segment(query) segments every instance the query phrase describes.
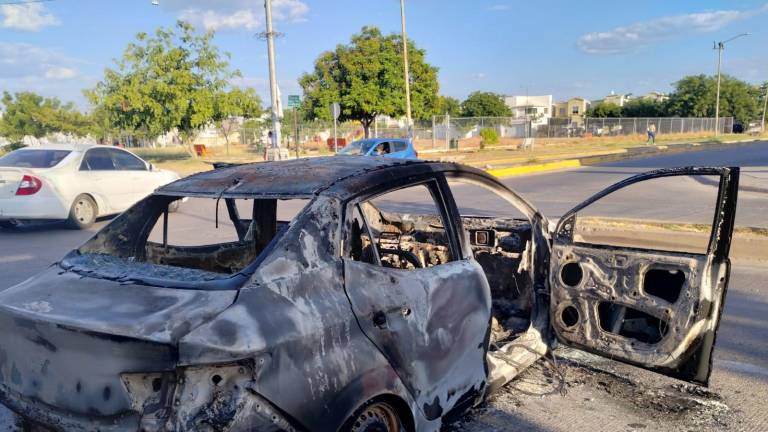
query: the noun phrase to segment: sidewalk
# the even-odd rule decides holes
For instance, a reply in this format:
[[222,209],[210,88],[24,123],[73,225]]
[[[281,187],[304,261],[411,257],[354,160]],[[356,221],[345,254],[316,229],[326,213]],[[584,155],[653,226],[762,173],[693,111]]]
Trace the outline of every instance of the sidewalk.
[[[513,150],[495,149],[482,151],[464,152],[423,152],[423,158],[462,163],[482,169],[497,177],[507,177],[541,172],[575,168],[602,163],[647,157],[662,154],[680,153],[708,149],[715,149],[730,146],[752,144],[756,142],[765,141],[768,149],[768,137],[758,137],[750,136],[737,139],[716,140],[665,142],[654,145],[631,145],[624,147],[612,144],[598,144],[582,145],[592,149],[579,151],[578,146],[568,145],[557,147],[552,146],[531,150]],[[514,156],[501,157],[505,153],[514,154]]]

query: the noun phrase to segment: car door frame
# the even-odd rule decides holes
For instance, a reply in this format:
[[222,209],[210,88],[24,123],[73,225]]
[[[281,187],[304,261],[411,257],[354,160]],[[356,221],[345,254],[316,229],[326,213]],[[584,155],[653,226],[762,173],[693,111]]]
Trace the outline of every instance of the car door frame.
[[[116,147],[112,147],[107,150],[109,151],[117,171],[131,176],[131,182],[129,200],[131,201],[129,207],[154,191],[158,187],[162,185],[157,181],[154,174],[149,168],[149,164],[138,156],[124,149]],[[124,153],[142,163],[143,169],[123,169],[119,167],[118,161],[115,155],[120,153]]]
[[[127,184],[130,188],[130,184],[125,177],[120,181],[122,171],[118,169],[110,151],[110,147],[104,146],[94,146],[86,150],[83,154],[80,164],[77,169],[77,176],[88,186],[83,189],[76,192],[75,196],[84,193],[93,196],[97,203],[99,216],[118,213],[129,207],[120,203],[128,200],[130,195],[130,189],[125,193],[116,194],[114,191],[105,189],[107,186],[111,186],[115,184]],[[88,162],[88,156],[92,151],[104,150],[112,163],[114,169],[110,170],[93,169]],[[104,175],[110,175],[114,177],[105,181]]]
[[[342,260],[344,264],[344,288],[361,329],[373,344],[387,359],[427,419],[432,420],[460,408],[466,408],[477,401],[484,393],[487,376],[487,365],[485,361],[490,327],[490,290],[481,267],[470,257],[466,256],[463,240],[456,225],[456,213],[450,190],[442,173],[428,173],[407,178],[380,183],[359,193],[343,203],[343,235]],[[377,311],[372,311],[365,303],[369,295],[352,292],[351,282],[366,270],[375,271],[385,283],[394,287],[408,283],[408,279],[420,279],[426,292],[429,288],[424,278],[413,272],[433,272],[439,277],[449,278],[457,273],[482,276],[477,281],[481,286],[476,294],[486,309],[480,312],[488,315],[481,324],[471,317],[466,319],[479,329],[474,346],[456,347],[453,351],[460,350],[461,370],[466,371],[461,376],[451,373],[453,369],[444,371],[453,385],[445,385],[445,379],[432,388],[425,388],[417,374],[410,374],[408,368],[402,368],[400,363],[407,362],[410,366],[421,365],[423,369],[433,369],[429,374],[440,375],[434,362],[440,362],[434,353],[412,347],[403,347],[404,340],[386,332],[388,325],[396,332],[400,322],[385,321],[384,327],[372,328],[371,323],[375,323]],[[390,192],[424,184],[431,190],[435,205],[441,213],[453,260],[440,266],[413,270],[390,269],[382,266],[356,261],[350,258],[347,234],[351,232],[351,220],[356,205]],[[419,320],[421,311],[414,306],[397,304],[403,311],[403,320]],[[427,327],[425,319],[412,325]],[[401,343],[400,347],[390,347],[391,343]],[[461,329],[472,330],[468,323]],[[463,381],[464,387],[454,385]]]
[[[683,168],[660,169],[631,176],[595,194],[566,213],[557,224],[552,236],[553,241],[550,268],[550,321],[553,332],[561,343],[686,381],[707,385],[712,369],[712,354],[723,308],[730,274],[730,262],[729,255],[734,226],[738,193],[739,167],[681,167]],[[657,347],[654,354],[642,344],[629,343],[625,346],[617,347],[617,341],[611,338],[609,342],[599,340],[607,337],[605,332],[595,320],[596,315],[587,310],[586,324],[578,320],[572,335],[558,319],[558,313],[562,313],[563,298],[561,294],[559,260],[567,260],[568,249],[575,246],[611,252],[616,256],[621,252],[661,256],[691,256],[704,257],[704,266],[700,270],[698,293],[701,300],[695,299],[688,314],[690,326],[681,330],[687,332],[677,351],[667,352]],[[697,254],[584,243],[574,241],[574,232],[578,213],[596,201],[628,186],[649,180],[667,177],[696,175],[719,176],[719,181],[715,209],[707,250],[704,254]],[[609,345],[622,350],[625,356],[609,350]],[[596,291],[585,289],[581,297],[591,295]],[[618,285],[618,278],[612,278],[614,284]],[[670,321],[675,318],[668,311]]]

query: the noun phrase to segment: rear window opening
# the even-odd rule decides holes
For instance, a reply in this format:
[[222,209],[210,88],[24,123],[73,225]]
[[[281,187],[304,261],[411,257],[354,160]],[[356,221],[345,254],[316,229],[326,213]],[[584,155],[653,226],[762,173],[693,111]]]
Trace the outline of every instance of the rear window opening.
[[191,282],[206,282],[232,279],[232,283],[218,284],[223,288],[232,288],[236,281],[240,283],[254,271],[260,257],[285,231],[292,220],[305,208],[309,201],[305,199],[254,199],[174,197],[156,195],[150,197],[122,215],[102,232],[62,262],[62,266],[87,275],[119,280],[136,280],[154,285],[192,287]]
[[655,317],[639,310],[615,303],[607,302],[601,302],[598,306],[599,325],[604,331],[612,333],[647,344],[655,344],[660,342],[668,332],[668,323],[664,320]]
[[59,164],[72,151],[66,150],[53,150],[31,149],[21,149],[10,153],[0,158],[0,167],[35,168],[39,169],[52,168]]
[[163,212],[158,218],[145,243],[145,262],[181,267],[225,274],[234,274],[244,269],[257,258],[277,234],[281,232],[306,204],[306,200],[248,199],[231,199],[190,198],[170,203],[169,207],[176,211]]
[[684,272],[677,269],[650,269],[645,274],[643,280],[643,289],[646,294],[662,299],[671,303],[675,303],[678,299],[685,283],[686,279]]

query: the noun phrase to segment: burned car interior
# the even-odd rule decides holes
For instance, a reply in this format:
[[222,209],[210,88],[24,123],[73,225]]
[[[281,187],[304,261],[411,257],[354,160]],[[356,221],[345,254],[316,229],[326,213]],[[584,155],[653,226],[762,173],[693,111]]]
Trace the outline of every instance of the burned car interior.
[[[350,239],[350,257],[355,260],[396,269],[430,268],[452,261],[451,245],[443,222],[444,216],[433,203],[440,198],[438,193],[421,184],[381,195],[354,205]],[[491,337],[494,343],[502,343],[513,339],[529,328],[533,302],[531,275],[521,265],[524,261],[524,254],[529,253],[531,237],[531,224],[528,220],[499,217],[460,216],[466,243],[470,246],[473,257],[482,267],[491,289],[494,326]],[[399,199],[407,194],[409,202]]]

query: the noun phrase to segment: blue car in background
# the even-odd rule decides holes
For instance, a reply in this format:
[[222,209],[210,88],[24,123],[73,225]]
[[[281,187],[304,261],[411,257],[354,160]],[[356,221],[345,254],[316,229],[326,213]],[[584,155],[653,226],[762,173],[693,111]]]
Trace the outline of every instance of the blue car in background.
[[337,153],[343,155],[377,156],[381,156],[400,159],[418,159],[418,154],[414,148],[411,140],[407,139],[393,138],[374,138],[355,141],[351,143]]

